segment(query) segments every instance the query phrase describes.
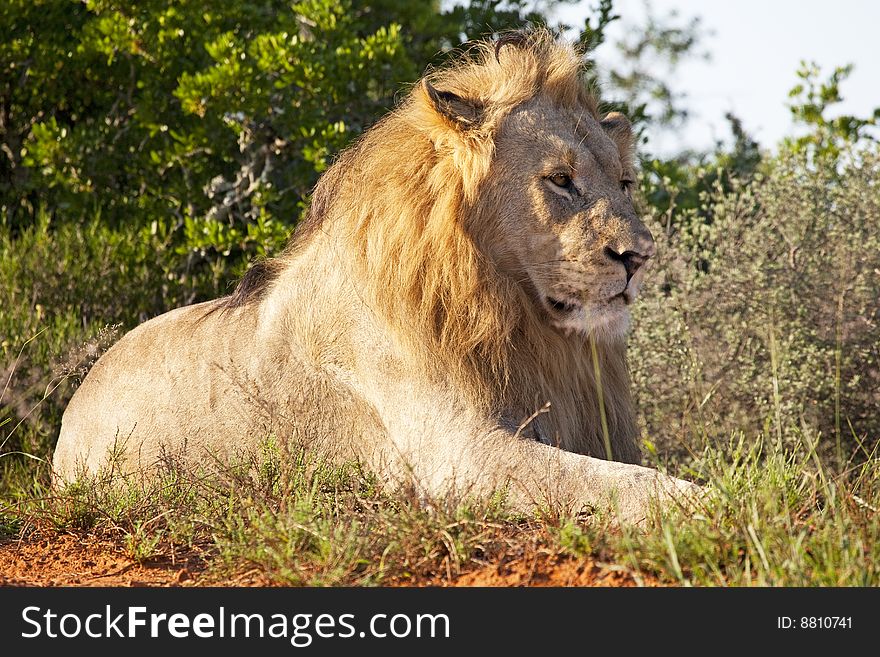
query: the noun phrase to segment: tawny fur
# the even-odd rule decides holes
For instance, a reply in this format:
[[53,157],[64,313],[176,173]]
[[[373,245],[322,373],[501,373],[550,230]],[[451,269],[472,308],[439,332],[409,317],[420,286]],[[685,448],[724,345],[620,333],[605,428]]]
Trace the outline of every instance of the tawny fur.
[[653,240],[636,215],[625,189],[633,171],[630,123],[618,113],[602,118],[582,79],[582,58],[576,50],[541,30],[497,51],[489,42],[474,49],[464,61],[428,75],[397,108],[346,151],[320,179],[306,219],[282,254],[251,269],[232,297],[171,312],[136,328],[100,359],[73,398],[65,415],[53,464],[61,481],[107,467],[109,450],[123,457],[125,472],[148,472],[168,450],[195,462],[251,449],[268,435],[291,437],[324,456],[359,459],[391,482],[413,484],[428,496],[481,494],[509,485],[513,504],[525,507],[550,501],[599,507],[614,504],[624,519],[640,520],[652,495],[687,490],[689,485],[638,466],[639,453],[625,357],[628,311],[644,270],[628,277],[620,253],[652,254]]

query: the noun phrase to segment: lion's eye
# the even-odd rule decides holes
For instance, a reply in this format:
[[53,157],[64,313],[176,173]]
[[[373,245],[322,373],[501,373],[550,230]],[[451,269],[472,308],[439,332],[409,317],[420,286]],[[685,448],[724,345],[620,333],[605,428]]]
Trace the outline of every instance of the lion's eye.
[[547,177],[550,182],[559,187],[564,189],[568,189],[572,183],[571,177],[569,175],[562,173],[556,173]]
[[628,196],[631,194],[634,181],[630,179],[622,179],[620,183],[621,190]]

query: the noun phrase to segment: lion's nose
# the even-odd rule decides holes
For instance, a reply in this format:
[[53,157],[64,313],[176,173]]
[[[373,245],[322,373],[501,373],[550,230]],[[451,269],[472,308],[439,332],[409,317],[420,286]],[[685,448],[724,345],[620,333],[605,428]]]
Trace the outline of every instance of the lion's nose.
[[609,247],[605,247],[606,254],[612,261],[621,262],[625,269],[628,283],[633,276],[638,270],[649,258],[650,254],[643,255],[634,251],[624,251],[620,253]]

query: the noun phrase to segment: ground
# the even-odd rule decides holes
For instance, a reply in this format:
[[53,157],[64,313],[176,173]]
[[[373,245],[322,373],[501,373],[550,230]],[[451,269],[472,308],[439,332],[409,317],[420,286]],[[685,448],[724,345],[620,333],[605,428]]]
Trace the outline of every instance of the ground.
[[[138,561],[126,555],[123,546],[102,538],[70,534],[59,534],[52,536],[39,536],[24,540],[6,540],[0,544],[0,586],[265,586],[274,584],[258,570],[227,573],[211,568],[209,554],[194,550]],[[591,559],[575,558],[541,549],[519,555],[504,555],[495,564],[476,564],[456,576],[449,573],[436,573],[411,580],[390,581],[388,585],[409,586],[604,586],[623,587],[644,585],[655,586],[658,581],[610,564],[599,563]]]

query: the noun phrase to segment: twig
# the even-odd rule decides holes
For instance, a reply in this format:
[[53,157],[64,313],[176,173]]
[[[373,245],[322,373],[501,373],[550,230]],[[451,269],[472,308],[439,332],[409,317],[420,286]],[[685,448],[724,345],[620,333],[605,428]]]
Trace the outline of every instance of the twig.
[[540,415],[544,413],[548,413],[551,406],[551,402],[547,401],[541,408],[536,411],[530,416],[520,424],[517,430],[514,435],[514,438],[517,439],[521,436],[521,432],[532,422]]

